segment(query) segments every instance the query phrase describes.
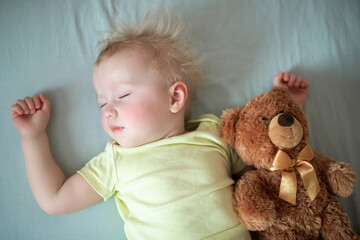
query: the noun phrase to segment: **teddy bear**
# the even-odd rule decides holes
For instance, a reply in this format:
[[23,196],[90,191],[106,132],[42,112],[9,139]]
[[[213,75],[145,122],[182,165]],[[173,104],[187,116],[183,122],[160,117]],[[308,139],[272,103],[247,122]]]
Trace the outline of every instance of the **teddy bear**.
[[317,239],[320,235],[325,239],[359,239],[359,237],[351,227],[349,218],[334,196],[346,197],[352,194],[356,176],[350,165],[325,156],[312,150],[308,142],[309,135],[306,115],[301,108],[292,98],[286,86],[276,86],[269,91],[252,98],[245,106],[223,111],[221,127],[224,138],[228,143],[239,155],[246,165],[254,166],[254,170],[246,172],[236,183],[233,195],[233,207],[240,222],[252,231],[257,231],[258,239]]

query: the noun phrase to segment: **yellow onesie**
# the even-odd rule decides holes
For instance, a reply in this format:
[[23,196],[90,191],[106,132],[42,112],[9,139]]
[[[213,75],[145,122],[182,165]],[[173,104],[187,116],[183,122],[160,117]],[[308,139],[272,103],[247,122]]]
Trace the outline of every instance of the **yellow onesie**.
[[107,145],[105,151],[94,158],[83,168],[79,172],[99,194],[106,200],[115,194],[116,203],[120,214],[125,221],[125,232],[128,239],[142,240],[161,239],[167,240],[180,239],[188,240],[197,239],[219,239],[223,240],[240,239],[251,239],[248,230],[240,224],[232,208],[232,196],[234,180],[230,177],[238,172],[245,166],[238,156],[225,142],[220,136],[220,118],[209,114],[186,123],[186,134],[164,139],[134,148],[122,148],[115,141],[110,141]]

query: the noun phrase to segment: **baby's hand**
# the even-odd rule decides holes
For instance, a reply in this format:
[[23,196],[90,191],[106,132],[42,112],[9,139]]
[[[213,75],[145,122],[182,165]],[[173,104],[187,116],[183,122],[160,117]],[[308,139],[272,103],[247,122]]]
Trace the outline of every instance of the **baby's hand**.
[[39,96],[29,97],[24,98],[26,99],[16,101],[16,104],[12,105],[10,109],[11,117],[14,124],[19,131],[22,136],[35,136],[45,132],[48,121],[50,117],[50,102],[44,95],[40,94]]
[[282,84],[285,84],[288,88],[294,100],[302,107],[306,101],[307,96],[309,88],[309,83],[302,78],[303,77],[298,77],[294,74],[292,74],[280,72],[275,78],[274,77],[273,84],[274,86],[278,86]]

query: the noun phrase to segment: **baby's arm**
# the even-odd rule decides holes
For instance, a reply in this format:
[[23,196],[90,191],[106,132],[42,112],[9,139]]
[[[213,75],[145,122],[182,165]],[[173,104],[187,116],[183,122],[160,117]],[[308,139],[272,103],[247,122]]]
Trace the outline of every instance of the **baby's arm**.
[[29,183],[36,200],[41,208],[46,212],[50,214],[65,214],[81,210],[98,202],[102,199],[80,174],[76,173],[67,180],[62,170],[58,166],[54,160],[50,150],[46,129],[50,115],[50,101],[41,94],[39,96],[27,97],[23,100],[18,100],[11,108],[11,117],[14,124],[21,134],[22,140],[22,146]]
[[273,86],[277,86],[281,84],[286,84],[289,89],[292,96],[297,103],[298,103],[302,108],[306,101],[309,88],[309,83],[306,81],[301,77],[299,77],[294,74],[292,74],[280,72],[274,79],[273,82]]

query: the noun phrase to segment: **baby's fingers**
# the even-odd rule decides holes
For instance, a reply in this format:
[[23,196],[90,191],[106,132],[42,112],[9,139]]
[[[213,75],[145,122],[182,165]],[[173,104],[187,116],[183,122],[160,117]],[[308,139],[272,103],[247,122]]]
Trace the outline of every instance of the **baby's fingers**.
[[284,73],[280,71],[277,76],[274,77],[273,82],[273,86],[278,86],[282,84],[283,78]]
[[12,105],[10,109],[11,115],[13,117],[20,116],[18,115],[23,115],[25,113],[23,109],[20,105],[16,104]]
[[293,87],[295,83],[297,78],[295,74],[291,74],[289,77],[288,84],[289,87]]
[[42,105],[39,96],[35,96],[33,97],[25,97],[22,101],[22,99],[17,100],[15,105],[11,106],[12,110],[20,115],[25,114],[34,114],[39,108],[40,110]]
[[293,86],[296,88],[302,87],[301,86],[304,81],[302,77],[297,77],[294,81]]
[[41,107],[44,111],[49,112],[50,112],[50,103],[49,99],[48,99],[41,93],[39,96],[40,102],[41,100],[41,105],[42,105]]
[[16,105],[20,107],[22,109],[24,114],[29,114],[30,112],[30,110],[27,104],[26,104],[25,100],[22,100],[20,99],[16,101]]
[[34,99],[29,97],[26,97],[24,100],[30,111],[30,114],[32,114],[36,112],[36,109]]
[[303,80],[300,85],[301,88],[309,88],[309,83],[307,81]]
[[38,109],[36,110],[41,109],[42,103],[41,105],[41,101],[39,97],[40,96],[34,96],[33,99],[35,106],[36,109]]

